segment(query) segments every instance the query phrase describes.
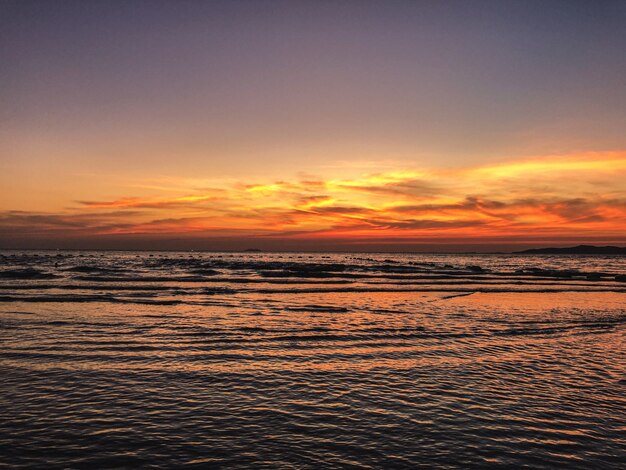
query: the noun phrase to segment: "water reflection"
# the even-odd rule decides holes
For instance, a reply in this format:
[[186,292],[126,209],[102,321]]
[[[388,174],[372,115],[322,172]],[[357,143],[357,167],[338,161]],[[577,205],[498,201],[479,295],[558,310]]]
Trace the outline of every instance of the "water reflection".
[[[70,292],[67,265],[59,265],[60,274],[44,264],[37,267],[60,277],[20,281],[33,300],[5,299],[0,304],[0,365],[3,381],[0,393],[4,419],[0,421],[1,462],[12,468],[158,466],[305,468],[335,467],[384,468],[503,466],[590,468],[620,468],[624,459],[625,398],[624,326],[626,322],[625,296],[614,281],[599,281],[613,288],[595,292],[596,285],[575,277],[564,280],[567,292],[458,291],[458,283],[442,291],[303,292],[300,285],[279,285],[281,292],[264,292],[249,287],[199,293],[198,288],[213,288],[210,282],[86,282]],[[112,272],[127,255],[114,254],[97,260]],[[154,276],[163,276],[162,268],[144,267],[154,262],[132,257]],[[15,279],[3,279],[6,297],[16,296]],[[569,282],[583,283],[584,292],[571,291]],[[352,268],[347,273],[374,274],[374,270]],[[137,303],[123,298],[177,302]],[[258,277],[258,267],[238,276]],[[84,295],[81,301],[57,297],[62,295]],[[449,278],[458,282],[466,273],[456,274]],[[364,282],[354,277],[348,286]],[[177,260],[169,254],[168,267]],[[379,267],[379,261],[363,261]]]

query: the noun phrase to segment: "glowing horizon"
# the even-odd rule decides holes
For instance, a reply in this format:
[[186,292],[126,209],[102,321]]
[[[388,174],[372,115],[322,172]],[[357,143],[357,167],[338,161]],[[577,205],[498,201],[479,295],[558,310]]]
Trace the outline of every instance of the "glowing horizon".
[[[570,241],[603,240],[617,243],[626,241],[626,152],[607,152],[537,158],[455,169],[417,168],[357,175],[351,178],[298,177],[276,181],[237,182],[212,180],[212,188],[203,188],[203,179],[195,181],[171,179],[157,190],[147,182],[133,181],[132,187],[150,187],[149,194],[121,193],[115,199],[67,201],[68,206],[45,212],[4,211],[0,216],[4,239],[50,243],[61,238],[88,240],[119,236],[145,237],[156,248],[160,237],[232,238],[232,248],[243,248],[255,240],[336,240],[345,249],[353,246],[356,250],[362,243],[382,241],[391,247],[441,238],[442,245],[461,244],[468,240],[480,240],[487,247],[492,239],[523,245],[539,237],[543,244]],[[179,187],[186,184],[191,188],[185,192]]]

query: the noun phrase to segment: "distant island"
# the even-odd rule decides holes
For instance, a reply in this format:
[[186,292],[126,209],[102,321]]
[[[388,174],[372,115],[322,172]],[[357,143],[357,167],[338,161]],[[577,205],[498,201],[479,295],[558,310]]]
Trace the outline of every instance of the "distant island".
[[585,255],[626,255],[626,247],[608,246],[578,245],[579,246],[560,248],[550,247],[546,248],[532,249],[514,252],[516,254],[562,254]]

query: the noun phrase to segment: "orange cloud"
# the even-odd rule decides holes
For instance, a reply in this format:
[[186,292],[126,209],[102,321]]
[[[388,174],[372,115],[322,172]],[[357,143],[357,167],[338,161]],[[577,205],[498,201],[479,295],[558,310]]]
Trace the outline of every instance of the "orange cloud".
[[147,199],[135,197],[125,197],[112,201],[79,201],[79,203],[86,207],[91,208],[163,208],[175,206],[182,206],[188,204],[218,199],[216,197],[201,195],[191,195],[167,199]]
[[87,236],[94,235],[148,234],[156,236],[191,234],[208,237],[228,234],[275,238],[313,239],[332,238],[359,241],[366,239],[417,240],[436,237],[461,240],[477,237],[484,240],[522,237],[531,233],[554,237],[607,237],[626,240],[626,153],[612,152],[538,158],[472,168],[450,169],[410,169],[357,176],[350,179],[297,179],[286,181],[252,183],[227,181],[207,194],[199,189],[171,197],[167,188],[157,197],[122,196],[111,201],[81,201],[78,206],[54,213],[26,213],[11,211],[0,214],[0,238],[47,234]]

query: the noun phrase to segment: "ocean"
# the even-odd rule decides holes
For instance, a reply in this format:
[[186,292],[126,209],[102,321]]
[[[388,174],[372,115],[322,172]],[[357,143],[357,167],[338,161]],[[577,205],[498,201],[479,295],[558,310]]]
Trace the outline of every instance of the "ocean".
[[523,255],[139,252],[3,251],[0,257],[0,467],[5,468],[361,468],[542,468],[619,469],[626,463],[626,257]]

